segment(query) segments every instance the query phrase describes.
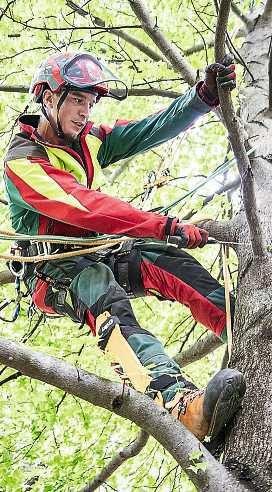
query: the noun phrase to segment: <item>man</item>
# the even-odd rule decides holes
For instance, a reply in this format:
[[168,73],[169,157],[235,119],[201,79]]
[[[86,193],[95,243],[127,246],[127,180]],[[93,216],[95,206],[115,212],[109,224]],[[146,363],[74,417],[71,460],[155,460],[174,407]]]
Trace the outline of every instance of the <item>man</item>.
[[[149,332],[139,326],[131,308],[129,297],[155,295],[162,299],[175,300],[188,306],[195,318],[221,338],[225,338],[225,316],[224,290],[192,256],[164,241],[168,238],[177,237],[187,248],[204,247],[208,238],[208,232],[193,225],[181,223],[178,219],[136,209],[128,204],[94,189],[93,184],[95,166],[103,168],[112,163],[152,148],[174,137],[186,129],[200,116],[218,104],[217,83],[228,90],[235,86],[234,66],[212,65],[206,68],[205,80],[172,102],[166,110],[138,121],[129,122],[117,121],[113,128],[102,125],[96,127],[88,119],[92,107],[103,97],[121,98],[119,88],[123,85],[103,64],[90,54],[59,53],[44,62],[34,76],[30,90],[36,102],[41,104],[42,116],[25,115],[20,118],[20,131],[12,141],[5,160],[5,182],[10,204],[12,225],[18,233],[76,236],[90,236],[98,233],[126,235],[139,240],[126,242],[118,251],[108,248],[98,255],[91,254],[44,262],[38,268],[30,267],[26,274],[25,281],[32,291],[32,299],[36,306],[46,313],[68,314],[75,321],[88,323],[93,333],[99,335],[98,346],[109,354],[137,390],[145,392],[166,408],[202,441],[206,435],[215,437],[237,410],[245,390],[244,378],[237,370],[228,369],[219,372],[210,382],[205,390],[199,390],[181,375],[179,366],[166,354],[161,343]],[[34,246],[30,243],[23,246],[22,254],[32,256]],[[94,150],[99,143],[98,155]],[[66,249],[58,245],[58,251]]]

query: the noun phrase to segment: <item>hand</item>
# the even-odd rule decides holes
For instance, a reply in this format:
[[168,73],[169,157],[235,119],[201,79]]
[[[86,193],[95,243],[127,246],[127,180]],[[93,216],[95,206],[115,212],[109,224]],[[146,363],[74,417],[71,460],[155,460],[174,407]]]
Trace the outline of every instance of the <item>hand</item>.
[[236,87],[236,83],[235,78],[236,80],[235,65],[233,64],[226,65],[219,63],[214,63],[207,66],[205,70],[205,74],[204,83],[208,90],[213,96],[218,97],[218,86],[224,90],[228,91],[232,90]]
[[208,240],[208,233],[207,231],[196,226],[192,224],[186,224],[178,223],[175,230],[175,234],[176,236],[184,238],[185,242],[185,247],[191,249],[199,247],[201,248],[204,247]]

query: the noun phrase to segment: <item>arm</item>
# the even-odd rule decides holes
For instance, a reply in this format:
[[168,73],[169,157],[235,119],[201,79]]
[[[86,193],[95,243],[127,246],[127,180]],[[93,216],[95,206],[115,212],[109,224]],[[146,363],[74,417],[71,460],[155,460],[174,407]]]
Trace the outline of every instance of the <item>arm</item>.
[[7,161],[5,169],[5,177],[7,192],[9,196],[9,201],[14,205],[27,210],[31,210],[61,222],[92,231],[108,234],[125,234],[134,237],[150,237],[164,240],[167,231],[168,235],[174,230],[177,219],[173,220],[158,214],[140,211],[125,202],[102,193],[87,188],[80,184],[76,180],[69,172],[55,168],[45,159],[22,159]]
[[211,107],[198,96],[197,85],[176,99],[164,110],[138,121],[126,122],[118,120],[113,128],[106,127],[102,125],[99,129],[99,136],[102,142],[98,152],[98,160],[102,168],[121,159],[123,159],[148,150],[159,145],[185,131],[201,116],[209,112]]

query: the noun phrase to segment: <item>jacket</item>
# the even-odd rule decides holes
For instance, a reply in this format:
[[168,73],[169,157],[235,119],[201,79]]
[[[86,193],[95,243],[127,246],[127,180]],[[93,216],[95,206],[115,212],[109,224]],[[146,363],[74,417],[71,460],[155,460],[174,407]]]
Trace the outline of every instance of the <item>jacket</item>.
[[88,122],[79,139],[81,149],[79,153],[69,147],[53,145],[40,139],[37,133],[39,115],[24,115],[19,119],[20,133],[16,134],[11,143],[5,158],[4,178],[9,205],[12,225],[16,232],[26,234],[45,234],[75,236],[86,236],[92,233],[115,234],[124,234],[134,237],[148,237],[163,240],[167,234],[173,234],[177,221],[156,213],[142,211],[119,199],[112,197],[94,189],[94,178],[97,167],[104,168],[113,163],[153,148],[185,131],[202,115],[211,109],[199,96],[195,86],[176,99],[164,110],[138,121],[117,121],[112,128],[102,125],[96,127],[92,122]]

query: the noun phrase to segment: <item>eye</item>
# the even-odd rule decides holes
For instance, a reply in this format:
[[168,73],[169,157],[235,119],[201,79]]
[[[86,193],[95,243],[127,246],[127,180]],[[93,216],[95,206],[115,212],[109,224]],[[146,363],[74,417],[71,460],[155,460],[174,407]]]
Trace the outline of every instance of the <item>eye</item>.
[[73,99],[73,101],[77,104],[82,104],[82,99],[78,97],[74,96]]

